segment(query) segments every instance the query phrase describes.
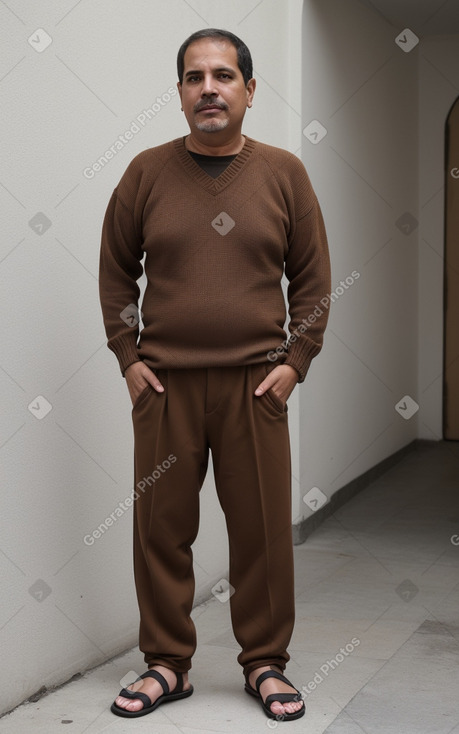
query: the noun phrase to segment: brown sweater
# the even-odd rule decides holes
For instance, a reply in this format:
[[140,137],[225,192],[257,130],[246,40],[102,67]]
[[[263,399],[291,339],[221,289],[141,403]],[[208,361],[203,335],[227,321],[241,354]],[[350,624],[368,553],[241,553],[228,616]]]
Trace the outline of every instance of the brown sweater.
[[[303,164],[296,156],[282,149],[266,145],[246,136],[245,146],[228,167],[216,180],[204,172],[188,152],[182,137],[138,154],[131,162],[111,196],[103,222],[100,261],[100,298],[109,348],[116,354],[122,374],[131,363],[142,359],[151,369],[235,366],[271,361],[293,365],[303,381],[312,359],[320,351],[329,311],[319,305],[330,289],[330,268],[326,235],[321,211]],[[143,256],[147,283],[141,307],[142,328],[140,332],[134,309],[141,293],[137,281],[143,273]],[[281,284],[284,268],[288,282],[289,338],[284,331],[286,312]]]

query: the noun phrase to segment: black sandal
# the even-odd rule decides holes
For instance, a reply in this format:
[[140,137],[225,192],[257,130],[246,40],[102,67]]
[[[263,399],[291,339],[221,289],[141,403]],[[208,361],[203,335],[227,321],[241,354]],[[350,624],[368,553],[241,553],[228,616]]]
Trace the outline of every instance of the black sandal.
[[[262,672],[256,679],[256,690],[249,684],[248,675],[246,676],[245,690],[250,694],[260,699],[263,710],[268,717],[280,721],[288,721],[297,719],[303,716],[305,712],[305,707],[303,699],[300,693],[284,675],[273,670]],[[270,677],[274,677],[282,681],[296,690],[296,693],[278,693],[268,695],[264,702],[260,692],[260,687],[264,680]],[[275,701],[282,703],[303,701],[303,707],[294,713],[276,714],[270,709],[270,704]]]
[[181,699],[190,696],[193,692],[193,687],[191,684],[189,689],[183,691],[183,674],[179,672],[175,673],[177,680],[174,690],[170,693],[168,683],[162,674],[155,670],[150,670],[138,677],[134,683],[148,677],[155,678],[160,684],[164,692],[152,705],[151,699],[144,693],[130,690],[123,688],[118,695],[128,698],[141,700],[144,704],[143,708],[137,711],[130,711],[117,705],[114,700],[111,706],[111,711],[116,715],[129,718],[133,718],[145,715],[152,712],[160,705],[167,702]]

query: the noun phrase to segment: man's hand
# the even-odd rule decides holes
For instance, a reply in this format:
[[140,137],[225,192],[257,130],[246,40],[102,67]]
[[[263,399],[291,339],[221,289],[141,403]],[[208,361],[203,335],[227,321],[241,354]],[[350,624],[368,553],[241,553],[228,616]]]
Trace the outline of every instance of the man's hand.
[[263,394],[272,387],[274,393],[279,397],[281,401],[285,404],[298,381],[299,377],[297,370],[289,365],[277,365],[259,385],[255,391],[255,395],[259,396]]
[[133,405],[142,391],[147,386],[148,382],[153,388],[159,392],[163,392],[164,388],[153,371],[142,361],[137,361],[127,367],[124,374],[128,387],[131,400]]

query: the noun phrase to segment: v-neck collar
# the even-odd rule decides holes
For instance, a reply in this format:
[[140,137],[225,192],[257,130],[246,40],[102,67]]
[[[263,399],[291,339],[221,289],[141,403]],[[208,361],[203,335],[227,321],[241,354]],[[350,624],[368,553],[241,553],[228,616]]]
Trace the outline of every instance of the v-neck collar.
[[211,194],[216,195],[220,193],[224,188],[232,182],[251,155],[255,148],[256,144],[255,140],[245,135],[245,143],[243,147],[226,169],[215,179],[205,172],[193,158],[190,154],[185,145],[185,135],[172,141],[176,152],[185,169],[195,182]]

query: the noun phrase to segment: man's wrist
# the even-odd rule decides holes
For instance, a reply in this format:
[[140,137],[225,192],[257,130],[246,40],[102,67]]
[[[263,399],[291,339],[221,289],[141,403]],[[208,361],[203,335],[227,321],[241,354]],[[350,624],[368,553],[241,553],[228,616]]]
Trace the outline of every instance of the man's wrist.
[[301,377],[301,375],[297,367],[287,362],[284,362],[283,365],[279,365],[281,366],[285,366],[290,368],[295,374],[297,378],[297,381],[299,381]]
[[122,371],[122,376],[125,378],[126,371],[134,364],[141,361],[140,359],[135,359],[137,360],[134,360],[127,365],[126,365]]

